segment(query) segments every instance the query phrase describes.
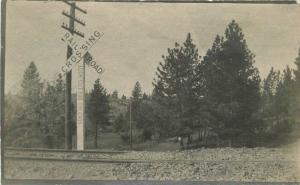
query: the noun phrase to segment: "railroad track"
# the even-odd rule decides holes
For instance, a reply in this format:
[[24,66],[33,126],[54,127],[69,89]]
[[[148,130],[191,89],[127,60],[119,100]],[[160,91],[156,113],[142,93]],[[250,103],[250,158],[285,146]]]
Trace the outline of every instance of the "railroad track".
[[[146,177],[145,178],[159,179],[163,176],[156,176],[161,173],[165,177],[179,179],[186,179],[186,176],[193,180],[200,177],[205,179],[211,175],[221,174],[221,176],[240,179],[251,177],[256,178],[261,178],[256,171],[263,172],[267,176],[273,173],[284,174],[290,174],[291,179],[297,177],[294,172],[297,169],[296,164],[300,164],[298,160],[289,160],[288,158],[279,160],[269,160],[268,158],[243,160],[241,159],[224,159],[196,158],[187,158],[193,156],[180,156],[176,159],[174,155],[167,158],[159,158],[159,155],[153,154],[148,156],[143,153],[111,151],[76,151],[60,150],[38,149],[23,149],[15,148],[11,149],[5,148],[4,161],[6,170],[7,178],[46,178],[77,179],[81,178],[85,179],[114,179],[117,177],[121,179],[138,178]],[[244,178],[245,173],[250,174]]]
[[78,151],[74,150],[48,149],[42,149],[22,148],[5,148],[4,151],[4,155],[5,159],[15,159],[22,160],[20,159],[26,160],[24,159],[31,160],[41,160],[46,159],[59,161],[60,160],[71,161],[87,159],[107,159],[107,160],[115,158],[121,158],[117,156],[119,156],[126,153],[125,151],[119,151],[97,150],[92,150]]
[[86,150],[82,151],[78,150],[74,150],[58,149],[53,149],[35,148],[20,148],[10,147],[6,147],[5,146],[4,151],[8,151],[13,152],[11,151],[18,152],[45,152],[62,153],[85,153],[83,154],[92,153],[96,153],[113,154],[118,154],[127,153],[126,151],[122,151],[106,150]]
[[[52,161],[69,162],[102,163],[122,163],[126,164],[131,163],[184,163],[188,164],[203,163],[215,164],[233,163],[231,164],[248,162],[253,163],[265,163],[267,164],[274,163],[274,160],[195,160],[191,160],[167,159],[159,160],[153,159],[145,159],[141,158],[137,159],[132,158],[130,155],[125,156],[121,154],[128,154],[128,151],[120,151],[98,150],[88,150],[80,151],[74,150],[52,149],[43,149],[21,148],[5,148],[4,158],[9,160],[28,161]],[[299,161],[293,160],[276,160],[277,163],[285,164],[290,163],[299,163]]]
[[[275,162],[271,160],[252,161],[236,160],[217,160],[219,161],[213,160],[153,160],[121,159],[85,159],[75,158],[77,159],[71,158],[62,158],[44,157],[14,156],[5,156],[5,159],[13,160],[28,161],[32,161],[57,162],[55,161],[62,162],[78,162],[83,163],[81,162],[88,163],[116,163],[120,164],[137,163],[183,163],[192,165],[195,164],[200,163],[213,164],[211,165],[218,164],[226,164],[231,163],[229,164],[248,163],[260,163],[271,164]],[[287,160],[283,160],[281,161],[276,161],[277,164],[284,164],[291,163],[291,164],[296,162],[298,161]]]

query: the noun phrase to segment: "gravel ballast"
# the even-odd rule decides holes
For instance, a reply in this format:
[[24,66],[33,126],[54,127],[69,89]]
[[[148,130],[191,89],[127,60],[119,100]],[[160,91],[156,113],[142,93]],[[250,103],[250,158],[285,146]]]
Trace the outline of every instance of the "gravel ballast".
[[196,180],[219,181],[233,181],[288,182],[300,182],[299,158],[300,153],[278,148],[240,148],[236,149],[230,148],[221,148],[219,149],[201,149],[186,151],[154,152],[137,152],[135,151],[112,155],[94,154],[90,156],[83,154],[70,154],[62,157],[79,159],[84,158],[121,160],[136,159],[150,162],[136,163],[115,163],[81,162],[44,161],[24,160],[5,159],[5,178],[16,179],[73,179],[96,180]]

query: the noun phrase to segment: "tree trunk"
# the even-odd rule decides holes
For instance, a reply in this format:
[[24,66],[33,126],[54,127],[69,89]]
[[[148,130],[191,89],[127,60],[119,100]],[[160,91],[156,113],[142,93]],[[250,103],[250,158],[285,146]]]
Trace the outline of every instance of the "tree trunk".
[[205,126],[204,131],[204,144],[206,148],[207,142],[207,128]]
[[188,135],[187,138],[187,149],[191,148],[190,147],[191,139],[191,135]]
[[232,139],[230,137],[228,141],[228,146],[231,147],[232,145]]
[[199,129],[198,132],[198,138],[197,147],[199,147],[201,138],[201,129]]
[[45,146],[51,149],[53,149],[53,144],[51,136],[47,135],[46,138],[46,143],[47,145]]

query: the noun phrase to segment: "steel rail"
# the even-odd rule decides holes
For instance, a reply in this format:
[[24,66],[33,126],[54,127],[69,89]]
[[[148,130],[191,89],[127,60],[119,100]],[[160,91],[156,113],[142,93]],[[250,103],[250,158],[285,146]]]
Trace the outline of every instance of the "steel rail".
[[298,162],[300,161],[292,160],[282,160],[278,161],[270,160],[260,160],[262,161],[256,160],[257,161],[249,160],[198,160],[152,160],[154,159],[149,160],[145,160],[127,159],[84,159],[76,158],[78,159],[72,158],[55,158],[51,157],[51,158],[40,157],[36,157],[10,156],[4,156],[4,159],[19,160],[41,161],[51,161],[72,162],[91,162],[96,163],[94,162],[101,163],[152,163],[188,163],[192,164],[201,163],[216,163],[214,164],[223,163],[252,163],[293,163]]
[[81,151],[79,150],[75,150],[57,149],[53,149],[35,148],[18,148],[10,147],[6,147],[5,146],[4,151],[8,151],[31,152],[42,152],[65,153],[75,153],[86,154],[90,153],[109,154],[118,154],[127,153],[127,151],[122,151],[104,150],[85,150]]

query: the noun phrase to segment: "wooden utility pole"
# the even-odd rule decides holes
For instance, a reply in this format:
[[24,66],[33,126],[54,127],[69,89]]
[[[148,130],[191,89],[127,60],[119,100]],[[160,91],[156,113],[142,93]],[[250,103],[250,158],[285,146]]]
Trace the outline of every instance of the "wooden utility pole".
[[128,101],[130,101],[129,104],[129,116],[130,130],[130,149],[132,149],[132,120],[131,105],[131,99]]
[[[65,149],[72,149],[72,122],[71,124],[72,116],[71,112],[72,98],[71,90],[72,82],[72,70],[68,72],[67,71],[66,78],[65,101]],[[77,10],[85,14],[86,14],[86,11],[78,7],[77,7],[75,3],[71,3],[67,1],[63,1],[70,6],[70,14],[68,14],[68,12],[63,11],[62,14],[67,17],[69,18],[69,25],[63,23],[61,27],[65,29],[68,31],[73,35],[77,35],[83,38],[84,38],[84,34],[79,32],[75,30],[75,22],[76,22],[84,26],[85,26],[85,23],[75,17],[75,10]],[[68,44],[67,51],[67,59],[72,56],[72,49]]]
[[[4,91],[5,85],[5,46],[6,40],[5,42],[6,36],[6,10],[7,6],[6,5],[7,1],[6,0],[2,0],[4,1],[1,1],[1,12],[2,10],[1,17],[1,23],[3,27],[2,26],[1,33],[1,55],[0,74],[0,110],[1,136],[1,165],[2,169],[1,176],[1,182],[3,185],[4,179],[4,154],[4,111],[5,113],[4,108],[4,99],[5,89]],[[6,132],[8,131],[6,130],[5,130]]]
[[76,122],[77,128],[77,139],[76,146],[77,150],[84,150],[85,146],[85,62],[84,60],[86,59],[84,59],[78,63],[77,83],[77,124]]

